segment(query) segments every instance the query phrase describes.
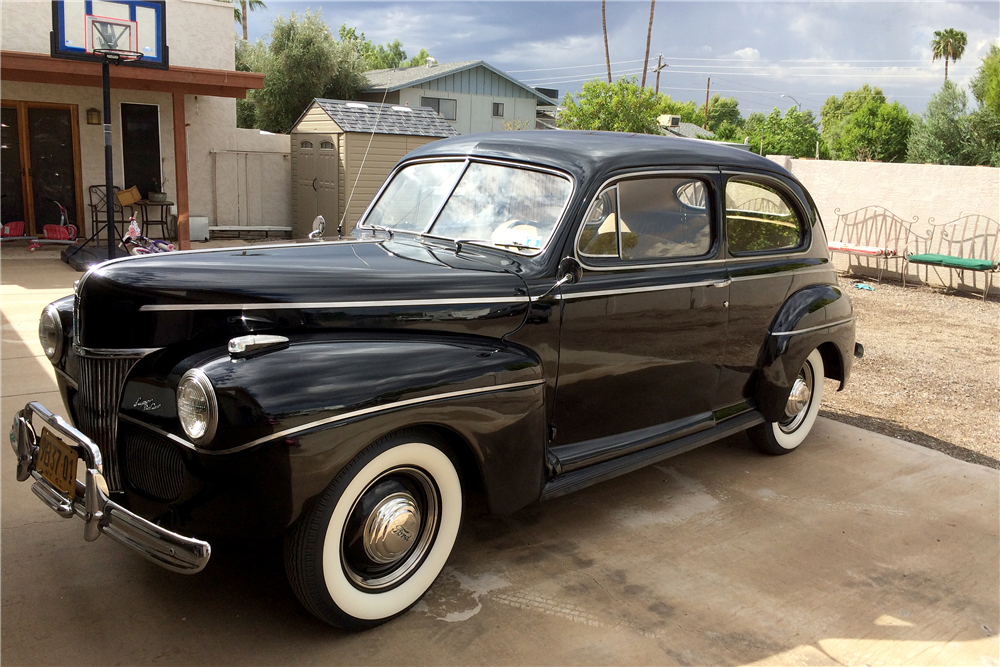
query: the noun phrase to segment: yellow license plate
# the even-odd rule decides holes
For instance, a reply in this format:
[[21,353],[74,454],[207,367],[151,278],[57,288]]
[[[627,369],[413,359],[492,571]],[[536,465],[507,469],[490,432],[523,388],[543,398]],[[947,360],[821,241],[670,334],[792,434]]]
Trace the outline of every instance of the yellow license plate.
[[73,449],[66,445],[47,429],[43,429],[35,466],[41,475],[57,489],[70,498],[75,498],[76,492],[76,478],[78,455]]

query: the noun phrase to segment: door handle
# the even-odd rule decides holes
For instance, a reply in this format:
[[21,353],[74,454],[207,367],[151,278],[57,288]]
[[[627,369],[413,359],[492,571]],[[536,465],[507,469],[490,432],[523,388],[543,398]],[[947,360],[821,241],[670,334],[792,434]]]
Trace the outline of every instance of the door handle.
[[727,278],[721,281],[713,283],[713,287],[722,288],[730,286],[732,282],[732,278]]
[[317,191],[316,184],[317,178],[314,178],[312,182],[312,189],[315,191]]

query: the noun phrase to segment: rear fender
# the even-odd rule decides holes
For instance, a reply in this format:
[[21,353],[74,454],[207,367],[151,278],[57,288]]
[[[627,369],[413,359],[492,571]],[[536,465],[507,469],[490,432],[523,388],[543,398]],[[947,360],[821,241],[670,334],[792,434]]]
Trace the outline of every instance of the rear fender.
[[850,374],[855,338],[855,322],[849,297],[834,285],[812,285],[794,293],[787,299],[775,317],[758,361],[754,395],[758,409],[768,421],[777,421],[783,418],[785,405],[793,383],[805,360],[814,349],[819,349],[824,358],[825,376],[840,381],[842,389]]

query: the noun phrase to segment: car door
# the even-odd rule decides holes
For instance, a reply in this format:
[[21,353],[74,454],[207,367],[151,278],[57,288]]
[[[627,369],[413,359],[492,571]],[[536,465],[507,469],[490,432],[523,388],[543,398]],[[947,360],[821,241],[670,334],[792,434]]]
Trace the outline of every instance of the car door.
[[785,299],[806,280],[810,271],[822,268],[817,259],[807,256],[811,237],[811,215],[789,184],[773,176],[734,172],[723,174],[725,186],[726,269],[731,282],[729,317],[725,356],[716,403],[725,407],[741,404],[752,399],[754,387],[754,371],[770,326]]
[[580,282],[564,287],[559,370],[553,418],[553,451],[571,447],[573,456],[556,455],[583,463],[622,440],[662,432],[679,436],[708,427],[724,351],[728,292],[724,261],[720,256],[720,231],[714,183],[711,172],[650,172],[626,176],[605,184],[590,206],[575,240],[575,254],[585,268]]

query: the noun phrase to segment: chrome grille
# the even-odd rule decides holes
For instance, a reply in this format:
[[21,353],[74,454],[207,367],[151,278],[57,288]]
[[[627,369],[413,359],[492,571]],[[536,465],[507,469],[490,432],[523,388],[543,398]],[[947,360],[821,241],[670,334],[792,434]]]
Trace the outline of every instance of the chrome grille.
[[156,500],[167,502],[177,499],[182,493],[184,486],[184,464],[181,456],[176,447],[168,441],[156,435],[123,423],[120,427],[119,442],[121,447],[122,465],[125,482],[133,489]]
[[117,411],[123,385],[128,373],[138,360],[134,358],[106,358],[80,357],[79,396],[76,418],[78,428],[98,445],[104,461],[104,476],[111,490],[118,491],[122,489],[116,441],[117,431]]

